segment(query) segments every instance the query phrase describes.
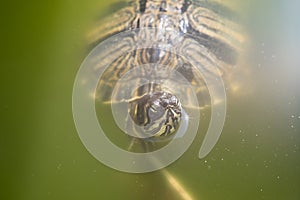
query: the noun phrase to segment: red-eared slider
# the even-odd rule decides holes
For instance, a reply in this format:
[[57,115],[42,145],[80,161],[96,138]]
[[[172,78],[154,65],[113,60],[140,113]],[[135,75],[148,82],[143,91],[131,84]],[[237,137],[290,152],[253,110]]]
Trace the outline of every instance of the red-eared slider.
[[[243,37],[238,33],[238,26],[231,19],[235,17],[231,9],[214,1],[198,0],[139,0],[134,1],[127,1],[115,4],[117,11],[99,21],[93,30],[87,35],[92,47],[114,35],[116,37],[108,44],[102,44],[104,51],[103,55],[98,58],[96,53],[93,57],[95,63],[99,63],[94,66],[95,70],[103,70],[97,86],[96,99],[104,103],[115,103],[126,102],[128,116],[121,119],[126,124],[125,128],[135,133],[139,137],[161,138],[172,135],[180,126],[185,108],[197,108],[222,101],[223,95],[217,96],[219,88],[212,92],[207,89],[209,83],[211,88],[218,87],[213,81],[230,73],[230,69],[236,64],[239,47]],[[210,101],[208,91],[212,95],[217,95]],[[197,102],[192,98],[197,95]]]

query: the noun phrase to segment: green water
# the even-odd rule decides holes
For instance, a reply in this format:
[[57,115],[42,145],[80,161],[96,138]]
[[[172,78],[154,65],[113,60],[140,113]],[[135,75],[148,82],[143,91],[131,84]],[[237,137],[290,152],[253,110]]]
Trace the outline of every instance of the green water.
[[[1,19],[1,98],[0,111],[1,115],[0,142],[1,163],[0,168],[1,176],[0,199],[20,199],[24,200],[51,199],[183,199],[160,171],[144,174],[129,174],[116,171],[105,166],[90,155],[81,142],[76,131],[72,116],[72,89],[77,70],[86,55],[84,35],[92,23],[92,19],[104,10],[107,3],[96,1],[33,1],[29,0],[2,4]],[[300,69],[299,49],[300,41],[299,36],[300,27],[297,1],[266,1],[245,1],[241,8],[246,17],[242,20],[249,34],[249,51],[244,57],[245,65],[239,66],[250,70],[246,77],[240,77],[243,86],[238,94],[228,94],[227,117],[222,135],[216,146],[208,156],[201,160],[197,156],[209,119],[210,109],[203,110],[199,133],[192,145],[182,157],[166,169],[173,175],[194,199],[206,200],[225,199],[231,200],[240,199],[270,199],[295,200],[300,199],[300,121],[299,82]]]

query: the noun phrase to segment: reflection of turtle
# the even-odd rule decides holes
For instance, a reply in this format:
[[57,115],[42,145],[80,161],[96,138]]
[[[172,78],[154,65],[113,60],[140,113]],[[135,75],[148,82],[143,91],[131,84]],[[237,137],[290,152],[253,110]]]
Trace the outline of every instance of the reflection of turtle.
[[[180,80],[176,83],[172,82],[161,86],[160,82],[166,82],[174,71],[181,74],[193,88],[197,95],[200,107],[207,104],[207,93],[204,81],[200,76],[207,76],[211,78],[225,74],[235,64],[239,45],[242,37],[237,32],[237,25],[228,18],[235,17],[230,9],[213,1],[191,0],[139,0],[128,2],[124,2],[116,5],[117,11],[98,23],[94,30],[87,36],[91,43],[95,45],[110,36],[124,31],[137,30],[116,42],[114,51],[107,50],[108,55],[120,50],[125,53],[112,62],[108,62],[109,66],[99,80],[97,99],[106,103],[122,100],[128,102],[129,115],[135,124],[142,127],[154,137],[169,135],[176,131],[180,123],[182,112],[182,106],[193,107],[190,98],[190,89]],[[171,92],[175,90],[182,94],[182,100]],[[120,82],[119,81],[127,72],[131,72],[130,76]],[[167,73],[155,73],[165,67]],[[127,86],[131,79],[135,79],[134,85]],[[177,49],[180,54],[171,53],[173,48]],[[112,97],[113,90],[117,90],[116,97]],[[146,83],[141,84],[142,78],[147,79]],[[134,72],[137,67],[140,73]],[[197,64],[197,66],[192,65],[190,61]],[[148,48],[136,48],[140,46]],[[105,59],[100,62],[106,63]],[[125,89],[130,88],[131,92]],[[181,56],[188,55],[188,57]]]

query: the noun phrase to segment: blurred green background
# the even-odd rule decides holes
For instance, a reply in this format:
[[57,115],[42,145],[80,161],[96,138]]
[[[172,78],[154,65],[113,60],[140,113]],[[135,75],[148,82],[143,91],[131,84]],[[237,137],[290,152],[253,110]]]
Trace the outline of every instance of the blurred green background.
[[[0,106],[1,120],[0,131],[1,135],[0,146],[1,159],[0,170],[0,199],[116,199],[181,199],[181,197],[165,179],[160,171],[146,174],[127,174],[113,170],[103,165],[89,154],[82,144],[76,132],[72,116],[72,89],[77,70],[87,53],[85,41],[85,34],[95,18],[105,11],[109,2],[105,1],[72,1],[68,0],[36,1],[27,1],[1,2],[1,65],[0,72],[1,102]],[[194,199],[250,199],[274,199],[295,200],[300,199],[300,107],[299,96],[300,76],[299,41],[300,23],[299,2],[295,0],[284,1],[274,0],[244,1],[238,9],[246,16],[242,20],[249,34],[250,50],[244,56],[245,66],[250,72],[246,78],[242,77],[244,84],[241,90],[247,94],[228,96],[228,114],[223,133],[214,150],[202,161],[196,157],[204,135],[205,127],[201,127],[195,142],[180,159],[167,168],[180,182]],[[209,111],[203,111],[203,124],[207,124]]]

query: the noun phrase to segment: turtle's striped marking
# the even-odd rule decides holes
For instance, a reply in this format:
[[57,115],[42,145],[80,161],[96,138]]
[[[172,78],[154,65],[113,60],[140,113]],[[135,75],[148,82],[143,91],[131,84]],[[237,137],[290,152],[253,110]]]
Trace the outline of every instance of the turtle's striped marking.
[[[196,92],[202,106],[211,101],[203,98],[203,92],[205,88],[205,84],[201,76],[207,76],[211,78],[228,75],[237,61],[237,57],[244,38],[239,32],[239,26],[232,20],[233,12],[223,5],[213,1],[201,0],[137,0],[133,1],[126,1],[127,5],[98,23],[87,37],[92,46],[115,34],[126,31],[136,30],[122,36],[112,49],[107,49],[107,56],[103,55],[98,61],[99,66],[95,65],[95,71],[98,67],[109,65],[99,81],[98,89],[99,93],[96,97],[102,102],[114,103],[114,99],[111,99],[113,89],[124,96],[124,91],[117,91],[121,84],[126,85],[126,81],[119,83],[120,78],[135,67],[139,67],[142,72],[137,75],[150,78],[149,83],[154,83],[157,78],[155,71],[162,67],[166,68],[171,72],[175,70],[184,76]],[[127,99],[121,99],[129,103],[129,113],[135,124],[142,125],[155,136],[165,135],[174,132],[179,121],[180,115],[174,108],[170,109],[164,106],[164,112],[159,113],[159,120],[154,113],[153,106],[157,99],[163,101],[171,97],[163,97],[163,93],[168,94],[168,91],[158,89],[149,91],[149,86],[144,86],[129,95]],[[189,106],[190,89],[177,87],[184,95],[185,106]],[[112,61],[109,58],[117,52],[125,52],[122,56]],[[179,55],[175,55],[163,47],[177,48]],[[142,77],[134,77],[134,72],[128,79],[136,79],[137,89]],[[156,94],[161,94],[161,98],[152,99]],[[154,33],[150,31],[151,27],[155,29]],[[136,48],[146,46],[148,48]],[[164,79],[168,79],[167,73]],[[130,101],[134,97],[136,101]],[[155,63],[155,65],[148,64]]]

